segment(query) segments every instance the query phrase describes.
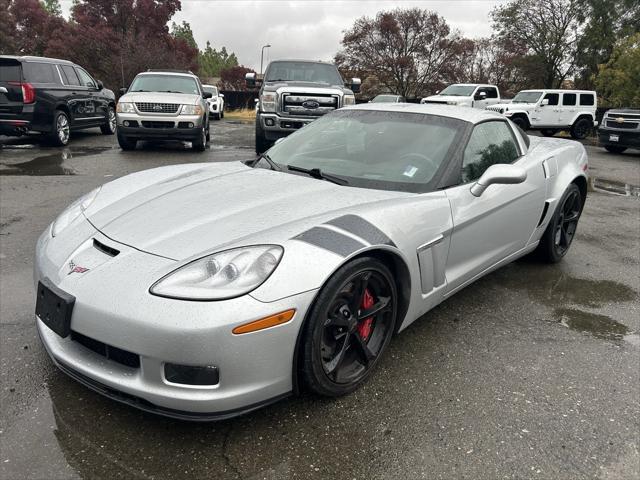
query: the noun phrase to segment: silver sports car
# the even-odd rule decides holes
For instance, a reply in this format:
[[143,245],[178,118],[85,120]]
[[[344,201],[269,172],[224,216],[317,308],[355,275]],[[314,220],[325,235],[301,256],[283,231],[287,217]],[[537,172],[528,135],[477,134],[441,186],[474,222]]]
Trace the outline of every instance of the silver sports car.
[[531,252],[544,261],[559,262],[571,245],[587,193],[587,157],[582,144],[561,139],[531,138],[498,113],[451,106],[399,104],[367,104],[340,109],[304,127],[251,162],[175,165],[134,173],[101,186],[70,205],[39,238],[35,264],[37,329],[46,348],[57,367],[89,387],[116,400],[163,415],[199,420],[224,418],[247,412],[305,388],[322,395],[337,396],[352,392],[371,374],[394,334],[479,277]]

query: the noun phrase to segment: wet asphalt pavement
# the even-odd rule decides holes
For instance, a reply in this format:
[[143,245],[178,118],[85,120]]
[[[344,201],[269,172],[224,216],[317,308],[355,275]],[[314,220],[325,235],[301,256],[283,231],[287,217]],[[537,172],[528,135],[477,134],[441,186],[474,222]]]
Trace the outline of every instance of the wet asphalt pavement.
[[525,258],[481,279],[419,320],[393,340],[374,377],[354,394],[333,401],[304,394],[230,421],[206,424],[183,423],[144,413],[102,397],[73,381],[53,367],[36,335],[32,262],[37,236],[68,203],[103,182],[135,171],[174,163],[241,160],[253,157],[253,124],[227,120],[214,123],[212,147],[200,155],[180,145],[151,145],[126,154],[118,148],[114,137],[102,136],[97,129],[76,134],[67,149],[49,147],[31,139],[0,139],[0,478],[204,478],[227,479],[333,478],[340,479],[440,478],[499,479],[639,478],[640,472],[640,254],[640,154],[612,155],[597,147],[587,146],[593,183],[572,249],[561,264],[546,267]]

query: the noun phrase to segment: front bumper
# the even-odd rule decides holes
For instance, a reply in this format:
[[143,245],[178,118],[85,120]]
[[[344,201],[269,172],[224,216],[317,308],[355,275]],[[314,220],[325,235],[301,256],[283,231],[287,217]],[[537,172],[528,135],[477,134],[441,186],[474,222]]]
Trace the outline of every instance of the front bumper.
[[[315,295],[315,290],[268,303],[259,301],[248,295],[227,301],[205,302],[176,300],[153,296],[147,291],[160,272],[173,267],[174,261],[138,251],[104,237],[85,221],[76,237],[90,238],[69,254],[61,253],[61,242],[77,244],[63,234],[52,239],[46,231],[38,242],[34,275],[36,281],[47,278],[64,291],[76,297],[71,323],[71,332],[139,356],[139,368],[99,354],[71,336],[61,338],[36,317],[37,328],[45,348],[56,365],[72,377],[95,390],[114,399],[148,411],[182,419],[209,420],[235,416],[288,395],[293,389],[293,369],[296,339],[305,314]],[[220,380],[214,385],[198,386],[168,382],[164,373],[165,363],[192,366],[217,366]],[[232,334],[233,327],[291,308],[297,309],[294,318],[287,323],[261,331],[240,335]],[[93,239],[120,250],[118,256],[102,261],[91,249]],[[84,274],[68,274],[68,264],[72,260],[83,265],[99,263]]]
[[198,138],[201,134],[202,126],[204,117],[195,115],[180,115],[176,116],[128,114],[117,113],[117,129],[121,134],[132,138],[143,139],[192,140]]
[[266,136],[269,140],[275,140],[285,136],[299,129],[320,117],[312,117],[310,118],[302,117],[281,116],[275,113],[267,113],[259,112],[258,117],[262,128]]
[[[601,126],[598,130],[598,136],[599,144],[603,146],[608,145],[629,148],[640,149],[640,130],[620,129],[614,129]],[[618,141],[611,141],[611,135],[618,137]]]

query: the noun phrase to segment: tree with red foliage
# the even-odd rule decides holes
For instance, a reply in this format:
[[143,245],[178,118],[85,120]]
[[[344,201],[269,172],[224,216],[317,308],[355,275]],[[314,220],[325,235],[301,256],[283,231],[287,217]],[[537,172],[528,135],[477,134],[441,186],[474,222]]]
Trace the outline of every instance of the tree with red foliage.
[[236,66],[221,70],[220,77],[221,78],[220,85],[221,89],[230,90],[236,90],[238,91],[245,90],[245,74],[251,72],[255,72],[254,70],[243,66]]
[[67,22],[59,15],[53,14],[46,10],[38,0],[2,0],[2,20],[0,27],[0,53],[24,55],[43,55],[54,32],[65,28]]

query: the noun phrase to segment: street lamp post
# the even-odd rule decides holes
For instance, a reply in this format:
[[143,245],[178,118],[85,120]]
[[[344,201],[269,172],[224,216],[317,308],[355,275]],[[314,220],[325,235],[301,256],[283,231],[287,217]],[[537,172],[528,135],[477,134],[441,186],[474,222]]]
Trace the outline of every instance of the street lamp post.
[[267,48],[271,47],[271,45],[269,44],[265,44],[267,45],[262,46],[261,55],[261,59],[260,72],[261,76],[263,72],[263,65],[264,49]]

